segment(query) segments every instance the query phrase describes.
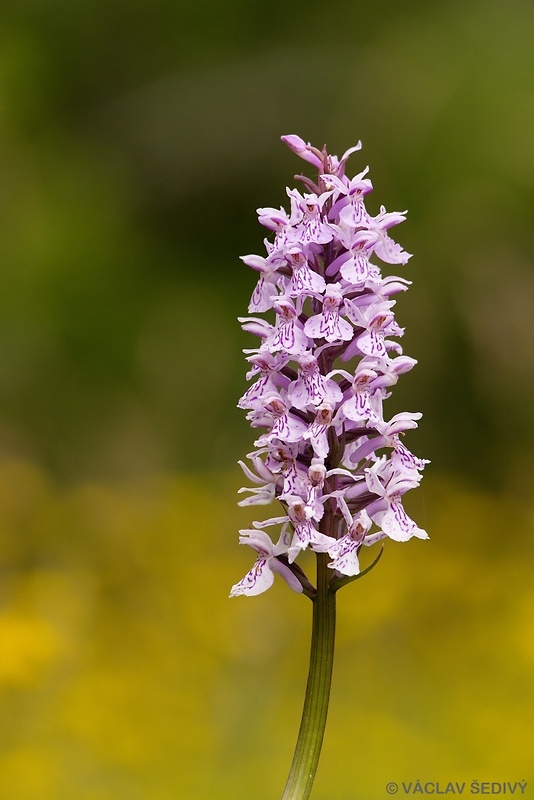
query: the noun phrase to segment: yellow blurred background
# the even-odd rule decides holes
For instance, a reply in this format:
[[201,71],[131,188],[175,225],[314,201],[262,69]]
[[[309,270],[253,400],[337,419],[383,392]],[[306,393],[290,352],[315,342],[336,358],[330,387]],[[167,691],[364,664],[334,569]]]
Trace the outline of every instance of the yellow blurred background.
[[279,584],[259,598],[228,600],[229,589],[251,566],[251,553],[237,545],[237,529],[249,526],[255,513],[235,506],[243,478],[235,464],[252,446],[253,436],[235,403],[245,388],[243,348],[250,344],[234,318],[245,313],[255,277],[237,257],[263,248],[255,207],[280,205],[302,164],[279,143],[280,134],[293,133],[339,154],[362,138],[364,150],[353,157],[353,173],[369,164],[375,189],[368,206],[410,211],[397,237],[414,256],[401,274],[415,283],[398,301],[397,320],[406,327],[405,348],[420,364],[396,386],[388,411],[424,411],[420,429],[408,435],[410,449],[433,462],[407,506],[431,540],[388,544],[376,570],[339,593],[338,640],[331,711],[313,800],[381,800],[389,781],[529,781],[524,797],[534,796],[534,594],[533,575],[534,289],[533,6],[525,2],[337,3],[198,1],[4,0],[0,17],[0,800],[270,800],[281,795],[299,723],[309,648],[310,603]]

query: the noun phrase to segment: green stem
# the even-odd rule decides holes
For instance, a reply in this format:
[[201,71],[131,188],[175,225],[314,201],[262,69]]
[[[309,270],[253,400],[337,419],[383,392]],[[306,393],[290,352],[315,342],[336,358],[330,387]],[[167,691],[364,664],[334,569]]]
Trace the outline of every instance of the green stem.
[[317,554],[317,593],[313,599],[313,613],[310,663],[301,723],[293,760],[282,800],[305,800],[309,797],[317,769],[327,717],[331,683],[334,651],[336,606],[335,593],[329,586],[329,580],[331,573],[327,566],[329,559],[328,554]]

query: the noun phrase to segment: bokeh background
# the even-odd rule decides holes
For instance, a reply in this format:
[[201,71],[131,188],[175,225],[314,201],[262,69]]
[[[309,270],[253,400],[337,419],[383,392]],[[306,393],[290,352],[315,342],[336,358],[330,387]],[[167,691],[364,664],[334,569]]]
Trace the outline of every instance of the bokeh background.
[[285,187],[303,166],[278,140],[291,132],[339,154],[362,138],[365,150],[351,159],[354,173],[369,163],[375,189],[368,208],[410,211],[397,237],[414,256],[403,272],[414,284],[396,305],[406,349],[420,364],[396,386],[388,411],[422,410],[425,419],[407,444],[433,463],[408,508],[432,539],[388,546],[377,570],[339,594],[339,636],[330,719],[314,797],[318,800],[381,800],[387,781],[530,781],[524,796],[534,797],[533,473],[534,391],[534,6],[525,0],[279,2],[251,3],[244,0],[3,0],[0,12],[0,800],[269,800],[281,794],[299,722],[309,645],[309,603],[278,584],[261,598],[227,600],[228,589],[250,566],[252,554],[237,546],[237,531],[255,516],[235,505],[242,476],[234,464],[251,449],[252,435],[235,402],[245,388],[243,348],[251,344],[234,319],[245,311],[255,278],[237,256],[263,250],[255,207],[285,203]]

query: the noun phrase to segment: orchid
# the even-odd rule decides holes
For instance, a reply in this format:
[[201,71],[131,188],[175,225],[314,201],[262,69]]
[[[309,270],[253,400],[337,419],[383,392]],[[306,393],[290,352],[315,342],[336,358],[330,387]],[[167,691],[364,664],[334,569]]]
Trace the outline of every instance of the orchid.
[[230,596],[233,597],[241,594],[250,595],[260,594],[272,585],[275,571],[281,575],[295,592],[303,592],[302,585],[291,571],[278,557],[288,551],[287,532],[282,534],[278,543],[274,546],[271,539],[265,532],[259,530],[241,530],[240,543],[249,545],[258,553],[256,561],[249,573],[238,583],[232,587]]
[[[428,535],[404,511],[402,495],[419,484],[426,461],[409,452],[399,437],[416,426],[421,414],[403,411],[386,421],[383,406],[399,377],[415,365],[415,360],[405,355],[398,339],[404,334],[394,317],[395,295],[408,289],[409,280],[393,275],[382,276],[383,265],[405,265],[411,256],[390,236],[390,230],[406,219],[406,212],[388,212],[383,205],[374,217],[366,207],[366,199],[373,189],[366,167],[351,179],[345,173],[348,158],[362,148],[359,142],[339,159],[292,134],[281,139],[301,158],[318,171],[316,177],[297,176],[306,190],[286,189],[291,209],[258,208],[259,221],[270,233],[264,241],[266,254],[242,256],[244,263],[260,274],[247,311],[274,314],[274,324],[258,316],[240,318],[243,330],[257,339],[256,346],[244,351],[251,366],[246,378],[254,380],[238,402],[253,427],[264,429],[248,457],[251,466],[239,462],[253,486],[239,490],[250,494],[240,505],[256,505],[279,501],[284,513],[240,532],[240,541],[256,551],[256,560],[250,571],[232,589],[231,595],[258,595],[271,587],[277,574],[314,602],[311,666],[299,743],[284,795],[285,800],[308,797],[317,764],[326,718],[334,639],[335,595],[338,589],[369,571],[381,555],[362,571],[359,550],[386,539],[403,542],[414,537],[424,540]],[[316,553],[317,578],[315,587],[295,560],[308,548]],[[308,728],[311,706],[317,711],[317,736],[312,737]],[[282,526],[275,544],[263,528]],[[326,663],[318,668],[319,650]]]

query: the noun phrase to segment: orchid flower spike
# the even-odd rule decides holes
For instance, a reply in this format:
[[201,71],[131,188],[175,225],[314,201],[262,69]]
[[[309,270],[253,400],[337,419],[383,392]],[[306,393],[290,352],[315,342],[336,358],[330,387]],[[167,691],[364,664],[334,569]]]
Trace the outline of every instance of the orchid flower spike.
[[284,143],[316,172],[312,178],[300,176],[305,192],[287,188],[290,209],[258,208],[259,221],[268,231],[265,255],[243,255],[242,261],[259,275],[248,311],[253,314],[268,312],[272,321],[257,316],[240,318],[244,331],[256,338],[256,347],[246,351],[251,384],[239,401],[253,427],[262,429],[249,458],[250,466],[240,463],[254,487],[239,490],[250,494],[241,505],[264,505],[278,500],[284,513],[266,522],[280,527],[276,544],[256,521],[252,530],[241,531],[240,541],[256,551],[256,561],[246,576],[233,587],[231,595],[257,595],[270,587],[278,574],[292,589],[310,596],[310,582],[296,560],[305,549],[328,555],[332,586],[360,574],[359,549],[385,539],[400,541],[428,536],[407,514],[402,503],[403,494],[418,485],[427,460],[414,456],[399,439],[408,429],[416,427],[421,414],[402,412],[386,422],[382,408],[399,376],[414,367],[416,361],[403,354],[398,338],[404,333],[395,320],[393,294],[408,289],[409,280],[382,273],[383,268],[405,266],[410,256],[389,236],[392,228],[405,220],[406,212],[388,212],[383,205],[376,216],[369,212],[365,202],[374,188],[364,164],[352,179],[345,174],[348,159],[362,148],[360,141],[338,158],[292,134],[280,137]]

